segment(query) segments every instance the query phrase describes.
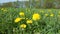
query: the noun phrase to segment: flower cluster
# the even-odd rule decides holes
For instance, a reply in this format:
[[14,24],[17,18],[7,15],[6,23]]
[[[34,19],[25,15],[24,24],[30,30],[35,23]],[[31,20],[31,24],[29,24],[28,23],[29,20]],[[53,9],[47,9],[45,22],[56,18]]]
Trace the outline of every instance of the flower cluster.
[[25,25],[24,23],[20,25],[20,28],[26,28],[28,26],[26,24],[32,24],[34,19],[35,21],[40,19],[41,17],[38,13],[34,13],[32,16],[32,19],[29,19],[25,17],[23,16],[25,16],[25,13],[23,12],[21,12],[18,14],[24,18],[17,17],[14,21],[15,23],[19,23],[21,20],[25,19],[26,21],[26,23]]

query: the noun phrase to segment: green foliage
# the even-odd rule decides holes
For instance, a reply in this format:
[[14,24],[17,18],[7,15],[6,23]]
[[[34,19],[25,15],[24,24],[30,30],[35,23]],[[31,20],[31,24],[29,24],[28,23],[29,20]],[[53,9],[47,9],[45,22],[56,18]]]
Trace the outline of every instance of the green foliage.
[[[23,8],[3,8],[3,11],[2,8],[0,8],[0,33],[1,33],[5,34],[3,33],[8,34],[57,34],[58,33],[59,34],[60,32],[60,9],[37,9]],[[16,23],[14,22],[15,18],[20,17],[19,12],[24,12],[25,13],[25,17],[29,19],[32,19],[32,15],[35,13],[39,13],[37,14],[41,15],[41,19],[37,21],[33,21],[33,23],[31,24],[26,24],[26,19],[24,19],[20,22]],[[27,27],[23,30],[19,27],[20,25],[21,24],[23,23],[27,25]],[[49,16],[52,14],[55,14],[53,16]],[[48,14],[48,16],[44,15],[47,14]],[[6,10],[6,11],[5,12],[5,10]]]

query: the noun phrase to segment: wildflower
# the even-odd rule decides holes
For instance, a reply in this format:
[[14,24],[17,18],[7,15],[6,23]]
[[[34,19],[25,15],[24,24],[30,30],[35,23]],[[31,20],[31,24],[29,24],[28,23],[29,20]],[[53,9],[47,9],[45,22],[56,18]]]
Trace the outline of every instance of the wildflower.
[[50,14],[51,17],[55,16],[53,15],[55,14]]
[[32,22],[32,20],[27,20],[27,24],[31,24]]
[[20,27],[22,28],[26,28],[26,24],[21,24]]
[[20,19],[22,18],[17,18],[13,21],[16,23],[22,20]]
[[20,16],[24,16],[24,12],[20,12],[19,14]]
[[45,14],[45,16],[48,16],[48,14]]
[[37,12],[35,15],[34,13],[32,19],[35,20],[39,20],[40,18],[40,16]]

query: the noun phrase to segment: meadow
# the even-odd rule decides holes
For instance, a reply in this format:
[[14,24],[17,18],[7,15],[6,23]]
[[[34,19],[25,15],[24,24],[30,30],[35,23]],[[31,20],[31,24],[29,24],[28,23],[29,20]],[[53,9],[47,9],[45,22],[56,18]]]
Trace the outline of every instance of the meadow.
[[38,9],[32,8],[34,9],[30,8],[32,9],[28,8],[0,8],[0,34],[60,34],[60,9]]

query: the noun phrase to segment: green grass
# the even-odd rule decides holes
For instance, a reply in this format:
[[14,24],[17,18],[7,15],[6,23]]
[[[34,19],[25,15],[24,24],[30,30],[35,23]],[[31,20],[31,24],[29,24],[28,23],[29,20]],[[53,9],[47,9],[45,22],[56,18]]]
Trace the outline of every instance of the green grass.
[[[0,33],[5,34],[3,33],[8,34],[60,34],[60,12],[59,14],[60,10],[60,9],[36,9],[22,8],[6,8],[3,10],[1,10],[3,8],[0,8],[0,29]],[[24,12],[25,14],[25,18],[32,19],[32,15],[35,13],[37,13],[41,15],[41,19],[37,21],[33,21],[33,23],[31,24],[26,24],[26,19],[24,19],[20,22],[22,23],[19,22],[19,23],[14,23],[15,18],[20,17],[21,17],[19,14],[19,12]],[[21,24],[23,24],[23,23],[27,25],[27,26],[23,31],[20,27],[19,29],[19,26]],[[52,17],[50,15],[51,13],[55,15]],[[45,16],[45,14],[48,14],[48,16]],[[13,31],[14,28],[15,31]]]

